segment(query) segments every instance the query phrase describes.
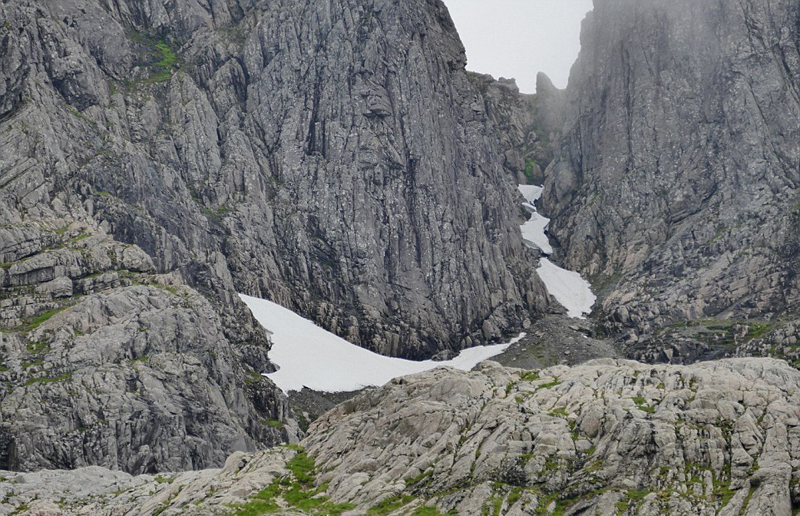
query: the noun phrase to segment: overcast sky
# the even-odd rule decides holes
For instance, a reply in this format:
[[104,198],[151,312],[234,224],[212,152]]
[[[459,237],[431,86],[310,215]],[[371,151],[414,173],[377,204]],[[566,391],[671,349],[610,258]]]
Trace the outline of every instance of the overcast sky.
[[467,52],[469,70],[490,74],[497,77],[515,78],[522,92],[534,93],[537,71],[544,71],[558,87],[563,88],[567,84],[570,68],[576,59],[580,46],[579,38],[581,21],[592,6],[592,0],[444,0],[456,25]]

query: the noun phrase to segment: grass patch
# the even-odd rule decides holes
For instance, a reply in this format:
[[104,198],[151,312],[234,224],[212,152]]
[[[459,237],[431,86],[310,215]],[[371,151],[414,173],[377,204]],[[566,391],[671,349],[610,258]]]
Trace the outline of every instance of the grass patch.
[[81,241],[90,237],[91,235],[87,233],[83,233],[78,236],[70,239],[70,243],[73,243]]
[[178,295],[178,290],[176,287],[168,285],[156,283],[154,283],[153,286],[162,290],[164,290],[174,295]]
[[[428,506],[424,506],[416,509],[410,516],[444,516],[436,507]],[[458,516],[458,513],[454,510],[447,512],[446,515]]]
[[232,516],[258,516],[266,514],[270,514],[278,512],[281,508],[272,500],[261,500],[257,499],[235,507],[235,510]]
[[309,457],[305,451],[301,451],[286,464],[287,469],[292,472],[297,482],[298,482],[307,486],[313,483],[315,479],[315,464],[313,459]]
[[367,516],[385,516],[391,513],[413,501],[414,497],[407,495],[396,495],[385,499],[376,505],[367,510]]
[[547,389],[552,388],[561,384],[561,382],[558,377],[555,377],[553,381],[543,384],[538,386],[538,389]]
[[748,326],[748,332],[745,336],[745,340],[748,341],[762,337],[771,330],[770,325],[765,323],[755,323]]
[[70,379],[72,376],[71,372],[54,377],[44,377],[30,378],[23,384],[27,387],[36,384],[43,384],[54,383]]
[[619,513],[625,513],[628,509],[632,503],[636,505],[640,504],[645,497],[651,493],[647,490],[629,490],[626,494],[627,498],[625,500],[621,500],[616,503],[616,506]]
[[28,344],[26,348],[28,352],[33,355],[38,355],[38,354],[47,352],[50,348],[50,344],[46,343],[38,342],[33,342]]
[[50,319],[57,314],[64,311],[68,309],[72,305],[66,305],[45,312],[29,319],[22,327],[17,329],[24,331],[30,331],[38,327]]
[[646,399],[640,396],[637,396],[632,398],[638,409],[651,414],[655,412],[655,408],[649,405]]
[[156,84],[168,81],[172,76],[180,60],[175,48],[168,42],[162,39],[158,39],[150,35],[136,31],[132,31],[128,33],[129,39],[142,47],[140,56],[141,60],[138,65],[149,68],[150,72],[149,77],[142,79],[125,79],[123,83],[125,90],[130,91],[142,85]]
[[524,173],[527,180],[529,184],[534,184],[535,180],[534,173],[535,168],[537,164],[534,159],[528,158],[525,163],[525,169]]

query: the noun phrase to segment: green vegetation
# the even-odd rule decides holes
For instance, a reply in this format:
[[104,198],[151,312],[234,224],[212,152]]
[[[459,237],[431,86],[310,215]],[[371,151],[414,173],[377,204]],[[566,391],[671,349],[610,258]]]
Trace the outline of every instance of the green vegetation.
[[44,384],[50,383],[54,383],[70,379],[72,376],[71,372],[54,377],[43,377],[31,378],[26,381],[24,385],[27,387],[32,385],[41,383]]
[[158,71],[156,75],[152,76],[150,80],[152,82],[163,82],[170,79],[172,75],[173,68],[177,62],[177,55],[169,45],[165,41],[160,41],[155,45],[161,59],[154,65]]
[[754,323],[749,325],[748,332],[745,336],[745,340],[748,341],[762,337],[769,332],[771,328],[769,324],[763,323]]
[[156,283],[154,283],[153,286],[162,290],[164,290],[172,294],[176,295],[178,294],[178,290],[176,287],[168,285]]
[[24,326],[23,330],[28,331],[32,330],[36,328],[57,314],[69,308],[69,305],[53,309],[45,312],[28,320],[27,324]]
[[748,507],[754,493],[756,489],[755,487],[750,487],[749,491],[742,505],[738,514],[738,516],[743,516],[746,512],[747,507]]
[[[416,509],[410,516],[446,516],[439,512],[437,508],[433,506],[424,506]],[[453,510],[448,512],[447,515],[457,516],[457,512]]]
[[266,420],[265,423],[268,426],[275,428],[283,428],[283,423],[279,420]]
[[623,513],[627,511],[631,503],[639,505],[648,494],[651,492],[647,490],[629,490],[626,494],[627,498],[624,500],[618,501],[616,505],[619,513]]
[[17,507],[15,511],[10,514],[14,515],[19,514],[23,514],[28,511],[29,507],[28,504],[24,503]]
[[404,480],[406,487],[419,487],[428,483],[432,475],[432,471],[425,471],[415,477],[409,478]]
[[535,167],[536,169],[537,164],[535,160],[527,157],[525,164],[525,169],[524,173],[527,180],[530,184],[534,184],[535,180],[534,173]]
[[520,380],[523,381],[531,382],[539,380],[539,376],[538,372],[534,371],[528,371],[521,376]]
[[46,352],[50,349],[49,343],[32,342],[27,345],[26,349],[27,349],[28,353],[35,355]]
[[655,412],[655,408],[649,405],[646,399],[637,395],[636,397],[631,398],[636,405],[638,409],[651,414]]
[[84,114],[73,107],[69,106],[69,112],[73,115],[82,120],[90,124],[91,125],[95,125],[94,121],[89,118]]
[[125,89],[129,91],[143,85],[162,83],[169,80],[172,76],[176,67],[180,62],[180,58],[175,49],[168,41],[156,38],[150,35],[132,30],[128,35],[131,40],[142,47],[140,66],[144,66],[150,69],[150,77],[141,80],[127,79],[123,81]]
[[316,475],[316,467],[313,459],[300,447],[292,446],[298,453],[288,462],[286,467],[292,473],[282,478],[276,479],[268,486],[256,495],[247,503],[234,506],[234,516],[257,516],[279,512],[281,507],[277,500],[282,499],[285,504],[292,508],[317,516],[337,516],[355,507],[351,504],[333,504],[324,494],[328,487],[326,483],[315,487]]
[[536,388],[541,389],[548,389],[557,386],[561,384],[561,382],[558,377],[554,377],[554,380],[550,382],[540,385]]
[[165,477],[161,475],[157,475],[159,476],[156,476],[155,481],[160,484],[168,483],[170,484],[174,482],[174,478]]
[[414,497],[407,495],[399,496],[401,495],[395,495],[384,500],[371,508],[367,512],[367,516],[385,516],[391,513],[413,501]]

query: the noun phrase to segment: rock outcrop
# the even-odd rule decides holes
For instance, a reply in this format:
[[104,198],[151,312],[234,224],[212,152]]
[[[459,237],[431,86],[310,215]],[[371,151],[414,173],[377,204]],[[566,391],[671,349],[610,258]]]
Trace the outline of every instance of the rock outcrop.
[[133,477],[96,468],[67,472],[46,472],[14,475],[0,472],[0,511],[39,514],[155,515],[277,514],[510,515],[682,515],[791,516],[800,504],[800,398],[800,372],[774,359],[737,359],[686,366],[652,366],[629,361],[601,360],[572,368],[559,366],[540,371],[510,369],[488,362],[472,374],[443,369],[404,378],[343,403],[313,424],[301,447],[286,447],[251,455],[238,453],[230,457],[223,469],[168,475]]
[[[603,298],[597,314],[603,328],[624,340],[633,355],[650,360],[690,361],[729,351],[672,329],[685,323],[711,335],[719,325],[767,323],[781,325],[780,316],[795,317],[800,297],[798,278],[798,198],[800,151],[800,54],[798,50],[800,7],[797,2],[752,0],[714,4],[686,0],[674,1],[599,0],[583,25],[581,54],[573,69],[566,95],[565,122],[555,163],[548,170],[542,209],[553,220],[550,229],[560,262],[590,277]],[[673,347],[673,335],[683,342]]]
[[[298,431],[288,422],[287,404],[273,385],[244,364],[242,357],[248,347],[234,347],[224,334],[222,322],[207,298],[183,284],[176,275],[157,275],[149,257],[138,247],[123,244],[85,228],[69,228],[37,235],[35,227],[24,230],[0,230],[6,244],[23,235],[26,243],[17,242],[22,250],[47,238],[51,247],[3,266],[0,273],[5,296],[0,303],[0,316],[6,329],[0,335],[0,469],[76,468],[93,464],[137,473],[202,468],[219,465],[234,450],[252,450],[297,437]],[[253,352],[265,354],[267,349],[256,348]]]

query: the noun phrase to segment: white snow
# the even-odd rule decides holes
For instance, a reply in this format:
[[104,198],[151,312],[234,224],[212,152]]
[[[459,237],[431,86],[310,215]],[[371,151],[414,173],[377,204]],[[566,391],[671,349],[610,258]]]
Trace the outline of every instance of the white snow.
[[259,323],[271,333],[273,344],[269,357],[280,368],[277,372],[265,375],[286,393],[307,387],[314,390],[328,392],[349,392],[369,386],[381,386],[395,378],[433,369],[442,366],[448,366],[466,371],[471,369],[480,362],[502,353],[512,344],[522,339],[524,333],[509,343],[465,349],[453,360],[438,362],[429,360],[419,362],[382,356],[355,345],[317,326],[312,322],[273,302],[239,294],[240,298],[246,303]]
[[562,305],[568,310],[568,316],[575,318],[581,318],[590,313],[597,297],[592,293],[590,284],[576,272],[568,271],[557,266],[546,258],[542,258],[537,272],[545,284],[549,293]]
[[522,237],[525,244],[531,247],[540,249],[544,254],[548,255],[552,254],[553,250],[546,235],[546,230],[551,220],[540,215],[534,205],[536,201],[540,199],[543,192],[543,187],[532,185],[518,185],[519,190],[527,201],[523,206],[532,213],[529,220],[521,226]]
[[525,224],[521,225],[521,229],[523,240],[527,245],[535,247],[539,249],[545,254],[549,255],[553,253],[553,249],[549,243],[549,240],[545,232],[551,220],[536,213],[532,213],[530,218]]
[[543,191],[543,187],[532,185],[518,185],[518,189],[529,203],[533,204],[541,198]]
[[[565,270],[552,263],[546,258],[542,258],[537,272],[545,284],[549,293],[568,310],[568,316],[575,318],[583,318],[590,313],[597,297],[592,293],[590,284],[577,273]],[[518,185],[519,190],[527,202],[522,204],[531,214],[531,218],[521,226],[522,237],[526,245],[540,249],[546,255],[552,254],[553,250],[546,233],[550,220],[539,214],[534,204],[542,197],[543,187],[531,185]]]

